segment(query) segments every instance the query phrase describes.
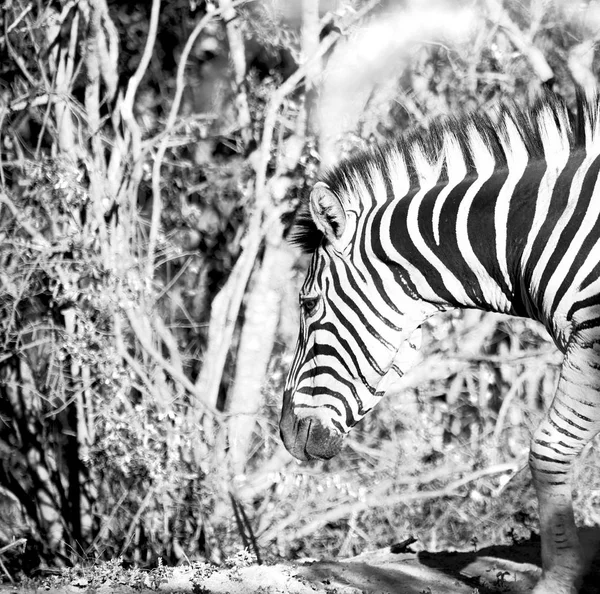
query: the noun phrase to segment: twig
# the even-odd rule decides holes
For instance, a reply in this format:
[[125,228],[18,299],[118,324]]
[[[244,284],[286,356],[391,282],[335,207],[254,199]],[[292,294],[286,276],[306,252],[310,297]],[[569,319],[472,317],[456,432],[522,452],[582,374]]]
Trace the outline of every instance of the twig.
[[171,289],[177,282],[192,262],[192,258],[187,258],[179,270],[155,298],[156,302],[160,301],[164,296],[164,295],[168,294]]
[[8,35],[33,8],[33,4],[29,4],[17,17],[13,23],[7,28],[5,34]]
[[[54,418],[61,413],[66,410],[75,402],[80,398],[83,393],[86,389],[89,389],[92,384],[90,383],[73,392],[71,396],[63,400],[62,404],[59,406],[40,416],[43,419],[50,419]],[[44,396],[39,392],[36,391],[36,395],[41,398]]]
[[311,522],[295,533],[292,538],[301,538],[313,533],[317,529],[328,523],[337,521],[359,511],[381,507],[389,507],[414,501],[420,501],[448,497],[459,496],[458,489],[485,476],[497,474],[513,473],[517,471],[520,465],[516,463],[505,463],[475,472],[463,478],[453,482],[441,489],[411,493],[404,493],[396,494],[385,497],[376,497],[368,496],[362,501],[339,506]]
[[26,538],[21,538],[0,548],[0,554],[2,554],[9,550],[18,547],[16,546],[24,545],[28,542]]
[[513,382],[509,390],[502,398],[502,403],[498,412],[493,434],[493,444],[494,451],[497,451],[499,440],[504,428],[505,421],[509,410],[512,405],[512,401],[519,391],[525,382],[531,378],[536,370],[528,370],[518,376]]
[[541,349],[529,352],[525,352],[513,355],[493,355],[477,354],[461,355],[459,354],[451,356],[451,358],[460,361],[466,361],[475,363],[479,362],[483,363],[485,362],[499,364],[515,364],[534,359],[538,359],[551,358],[561,356],[557,348],[551,347],[546,349]]
[[[27,18],[25,22],[31,45],[35,53],[40,76],[44,87],[47,92],[51,91],[50,79],[47,70],[48,64],[46,51],[50,52],[51,44],[45,44],[43,50],[38,35],[38,27],[37,23],[40,22],[40,15],[37,15],[37,18]],[[72,3],[68,1],[64,4],[60,19],[61,22],[64,22],[64,16]],[[47,21],[49,14],[52,8],[48,6],[44,12],[43,19]]]
[[257,169],[256,188],[256,200],[258,216],[262,216],[268,200],[267,183],[267,173],[272,141],[277,120],[277,115],[281,105],[287,96],[296,89],[307,73],[311,71],[316,63],[326,54],[340,37],[339,32],[333,31],[322,40],[316,52],[290,76],[284,82],[272,95],[266,110],[261,144],[259,150],[259,161]]
[[130,489],[125,489],[121,495],[118,501],[113,505],[109,515],[103,519],[97,534],[92,542],[85,551],[86,555],[90,554],[106,536],[110,528],[112,522],[119,511],[123,503],[130,493]]
[[178,382],[202,405],[206,412],[216,416],[222,415],[215,408],[208,405],[202,397],[197,388],[184,374],[180,369],[178,369],[164,358],[160,352],[152,345],[148,337],[148,333],[144,331],[143,325],[139,318],[138,314],[131,309],[124,309],[131,327],[135,334],[137,339],[148,355],[156,361],[164,371],[171,375],[172,379]]
[[51,114],[52,102],[48,101],[45,106],[44,113],[42,120],[42,124],[40,128],[40,132],[38,134],[38,138],[34,154],[35,160],[40,160],[40,153],[42,144]]
[[236,522],[237,527],[243,542],[244,548],[248,548],[251,546],[256,557],[257,563],[259,565],[263,565],[255,535],[250,522],[246,514],[242,503],[236,499],[233,493],[229,492],[230,499]]
[[24,62],[15,50],[10,41],[7,28],[5,22],[5,30],[4,34],[5,44],[9,54],[23,75],[27,80],[29,84],[32,88],[36,88],[39,85],[35,78],[31,75]]
[[[400,493],[382,497],[381,492],[371,493],[361,500],[339,505],[324,513],[287,537],[289,540],[302,538],[312,534],[326,524],[336,522],[353,514],[361,511],[383,507],[390,507],[415,501],[422,501],[430,499],[438,499],[444,497],[454,497],[459,495],[458,490],[467,484],[487,476],[498,474],[515,473],[521,465],[515,462],[511,462],[497,465],[474,472],[449,484],[444,488],[426,491],[420,491],[409,493]],[[286,520],[262,535],[259,540],[264,543],[271,540],[287,526],[298,519],[292,518],[291,523],[287,517]]]
[[[383,496],[385,492],[394,487],[403,486],[410,486],[421,487],[436,480],[443,480],[471,470],[471,466],[464,466],[462,467],[448,467],[436,469],[430,472],[421,475],[413,476],[406,474],[402,476],[395,477],[378,484],[367,496],[374,500]],[[299,523],[303,516],[302,511],[298,511],[287,516],[285,520],[279,523],[275,527],[260,535],[260,539],[262,543],[268,542],[274,538],[283,530],[288,526]],[[297,475],[306,476],[310,476],[321,473],[312,469],[305,468],[296,472]],[[243,491],[244,495],[254,496],[254,492]]]
[[[67,59],[65,77],[67,81],[73,81],[75,69],[75,59],[77,48],[77,40],[79,28],[79,21],[80,17],[79,13],[75,8],[75,12],[71,26],[68,50],[67,51]],[[71,87],[70,83],[68,87]]]
[[134,533],[138,526],[140,519],[146,508],[147,508],[155,494],[155,487],[151,486],[148,491],[132,520],[124,540],[120,553],[120,556],[124,554],[130,544],[133,537]]
[[[3,151],[0,151],[0,189],[5,189],[6,185],[4,170],[7,165],[8,161],[3,161]],[[0,132],[4,127],[4,121],[8,111],[5,105],[1,105],[0,108]],[[2,209],[0,207],[0,214]]]
[[215,120],[219,117],[216,113],[196,113],[180,119],[170,130],[163,130],[153,136],[142,141],[141,148],[143,154],[150,150],[155,146],[166,136],[170,134],[197,122],[207,121],[208,122]]
[[[80,16],[78,11],[76,11],[71,26],[69,44],[66,57],[66,66],[64,63],[65,57],[61,52],[60,59],[60,71],[64,64],[64,90],[70,90],[74,75],[75,66],[75,59]],[[50,117],[52,102],[48,100],[42,121],[42,125],[38,134],[38,140],[36,145],[35,154],[36,159],[39,159],[40,152],[48,123]],[[63,78],[59,72],[59,67],[55,74],[55,80]],[[60,126],[60,121],[56,123]]]
[[18,223],[27,233],[43,247],[50,247],[50,242],[39,233],[27,220],[27,215],[18,209],[10,199],[4,194],[0,192],[0,204],[7,206]]
[[51,103],[52,99],[50,94],[46,93],[36,97],[32,99],[30,97],[22,98],[24,96],[21,96],[14,100],[9,104],[8,108],[11,112],[20,111],[24,110],[30,107],[36,107],[44,105]]
[[14,581],[12,577],[8,571],[1,558],[0,561],[0,567],[5,575],[7,576],[10,582],[14,584]]

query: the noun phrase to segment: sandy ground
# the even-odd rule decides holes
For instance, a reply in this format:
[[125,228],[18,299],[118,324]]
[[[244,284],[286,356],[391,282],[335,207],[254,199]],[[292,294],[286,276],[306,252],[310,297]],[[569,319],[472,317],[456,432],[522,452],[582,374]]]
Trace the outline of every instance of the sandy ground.
[[[318,591],[333,594],[493,594],[501,593],[518,594],[530,592],[540,572],[539,541],[533,540],[509,546],[496,546],[469,552],[416,553],[412,552],[392,553],[390,548],[364,553],[351,559],[331,561],[313,561],[284,565],[239,567],[224,569],[202,566],[195,568],[176,568],[168,582],[161,585],[158,591],[166,593],[193,592],[197,594],[313,594]],[[58,588],[27,588],[0,587],[0,593],[17,592],[28,594],[47,592],[51,594],[134,593],[148,594],[157,590],[133,588],[116,584],[105,584],[94,587],[82,579]],[[581,533],[585,551],[590,559],[590,568],[580,594],[600,594],[600,529],[586,529]]]

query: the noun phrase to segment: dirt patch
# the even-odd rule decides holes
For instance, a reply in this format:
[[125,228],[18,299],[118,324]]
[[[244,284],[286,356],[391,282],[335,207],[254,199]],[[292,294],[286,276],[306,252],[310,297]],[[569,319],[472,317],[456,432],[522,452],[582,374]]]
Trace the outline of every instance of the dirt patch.
[[[218,568],[207,565],[174,568],[166,581],[157,588],[134,587],[113,582],[94,584],[83,578],[64,585],[49,587],[47,583],[28,588],[0,587],[0,594],[19,592],[23,594],[54,594],[129,593],[148,594],[158,591],[168,593],[191,592],[198,594],[313,594],[318,591],[332,594],[445,594],[496,594],[500,593],[523,594],[530,592],[540,574],[540,542],[536,538],[509,546],[493,546],[476,551],[442,552],[437,553],[419,552],[392,553],[390,548],[365,553],[350,559],[334,561],[309,561],[304,563]],[[600,594],[600,529],[586,529],[580,533],[591,566],[580,594]]]
[[[501,592],[518,594],[530,592],[541,573],[540,540],[535,538],[508,546],[492,546],[475,551],[445,552],[431,553],[427,552],[394,554],[388,549],[367,553],[339,562],[318,562],[298,568],[297,576],[302,576],[315,586],[322,584],[328,587],[351,587],[348,593],[386,594],[400,592],[404,594],[443,594],[447,593],[464,594],[496,594]],[[579,532],[587,559],[589,570],[580,594],[600,594],[600,529],[584,529]]]

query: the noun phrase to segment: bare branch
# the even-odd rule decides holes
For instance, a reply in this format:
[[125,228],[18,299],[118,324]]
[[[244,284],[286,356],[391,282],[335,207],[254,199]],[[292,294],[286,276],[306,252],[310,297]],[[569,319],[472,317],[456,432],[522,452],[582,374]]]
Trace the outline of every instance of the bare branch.
[[8,544],[0,548],[0,554],[2,554],[9,550],[10,550],[19,546],[24,545],[28,542],[26,538],[20,538]]
[[123,543],[120,554],[122,556],[131,543],[131,541],[138,526],[143,513],[150,504],[155,494],[155,486],[152,485],[145,496],[131,522]]
[[242,138],[245,145],[248,146],[251,140],[251,118],[248,104],[245,79],[246,75],[246,53],[244,40],[241,27],[231,0],[219,0],[219,4],[222,12],[223,19],[225,20],[231,60],[234,72],[236,87],[236,99],[235,101]]
[[[102,147],[99,141],[98,133],[100,128],[100,53],[99,40],[102,16],[101,9],[99,5],[103,0],[88,0],[90,4],[89,33],[87,40],[86,61],[87,83],[85,89],[85,104],[90,131],[92,145],[94,148],[96,166],[100,166],[100,171],[105,170],[101,163],[105,160],[102,156]],[[93,187],[99,187],[95,183]]]
[[132,156],[137,169],[141,171],[141,163],[137,163],[141,150],[141,134],[137,123],[133,115],[133,104],[137,90],[142,80],[149,65],[154,47],[158,28],[158,23],[160,12],[161,0],[153,0],[148,34],[142,56],[135,73],[129,81],[126,93],[121,104],[121,115],[132,135]]
[[205,400],[194,385],[185,375],[182,371],[166,360],[160,352],[155,348],[150,339],[151,334],[149,321],[141,316],[138,312],[128,307],[125,311],[131,327],[138,341],[147,354],[158,363],[160,367],[170,374],[172,378],[183,386],[205,410],[206,412],[219,417],[220,413],[207,404]]
[[11,212],[20,226],[42,247],[50,247],[50,242],[37,231],[34,226],[27,221],[27,214],[20,211],[12,201],[4,194],[0,194],[0,205],[5,205]]
[[55,94],[55,99],[49,99],[52,103],[59,148],[64,154],[72,157],[76,154],[74,124],[72,114],[72,102],[70,98],[71,80],[69,76],[70,68],[68,64],[68,57],[54,41],[60,33],[61,23],[53,20],[52,25],[47,27],[46,36],[48,44],[51,49],[48,56],[54,79],[54,88],[47,89],[49,95]]
[[7,28],[4,35],[8,35],[14,28],[16,28],[23,18],[32,10],[33,6],[33,4],[28,4],[28,6],[20,13],[12,24],[8,27]]

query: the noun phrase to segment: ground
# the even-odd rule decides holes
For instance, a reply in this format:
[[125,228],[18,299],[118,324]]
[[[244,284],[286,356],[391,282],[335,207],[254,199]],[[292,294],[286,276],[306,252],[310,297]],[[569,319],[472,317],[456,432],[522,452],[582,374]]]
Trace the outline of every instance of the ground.
[[[497,594],[503,592],[511,594],[524,594],[530,592],[540,572],[540,555],[539,540],[534,538],[514,545],[490,547],[470,552],[411,553],[404,545],[364,553],[351,559],[331,561],[310,561],[269,566],[241,565],[223,569],[200,565],[193,568],[181,567],[169,572],[167,581],[150,589],[139,584],[134,588],[120,580],[114,582],[95,583],[86,578],[76,578],[65,584],[41,584],[27,588],[0,587],[0,593],[17,592],[28,594],[47,592],[51,594],[134,593],[148,594],[156,591],[168,593],[191,592],[198,594],[312,594],[320,592],[331,594]],[[584,549],[593,561],[580,594],[600,594],[600,529],[585,529],[581,534]]]

